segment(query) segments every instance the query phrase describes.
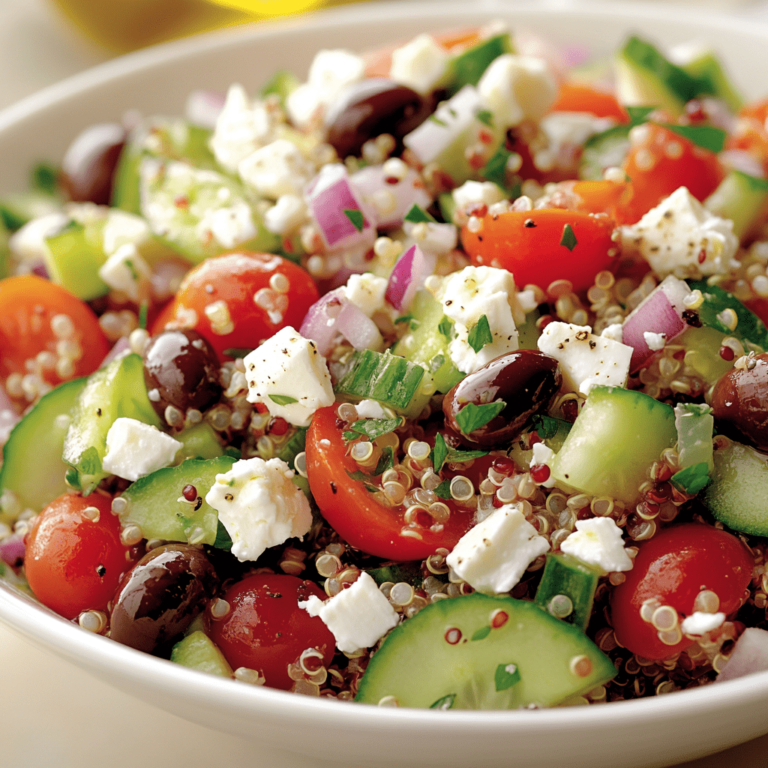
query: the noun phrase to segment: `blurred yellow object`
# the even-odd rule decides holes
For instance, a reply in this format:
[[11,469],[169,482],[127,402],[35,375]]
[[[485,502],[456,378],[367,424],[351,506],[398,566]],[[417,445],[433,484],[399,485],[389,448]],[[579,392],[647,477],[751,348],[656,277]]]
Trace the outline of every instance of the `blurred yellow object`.
[[90,37],[113,51],[121,53],[168,40],[214,29],[281,15],[293,14],[354,0],[52,0],[70,21]]

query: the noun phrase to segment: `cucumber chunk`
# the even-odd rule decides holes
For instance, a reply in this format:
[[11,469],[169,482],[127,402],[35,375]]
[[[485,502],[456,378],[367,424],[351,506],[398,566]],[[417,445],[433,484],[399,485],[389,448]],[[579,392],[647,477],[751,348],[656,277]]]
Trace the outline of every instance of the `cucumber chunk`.
[[413,617],[393,630],[373,657],[362,679],[356,700],[375,705],[387,697],[394,697],[398,705],[404,707],[470,709],[510,709],[534,706],[555,706],[571,697],[588,691],[612,678],[617,673],[611,661],[577,628],[553,617],[534,604],[507,597],[495,597],[475,593],[430,604]]
[[505,32],[488,38],[484,40],[455,56],[449,61],[446,86],[451,95],[466,85],[476,85],[487,68],[494,60],[503,54],[513,52],[513,48],[509,33]]
[[535,603],[556,617],[585,631],[591,617],[592,607],[599,576],[598,572],[571,555],[547,553],[544,571],[535,598]]
[[121,417],[129,417],[161,429],[161,423],[148,397],[144,380],[142,358],[136,354],[129,354],[110,363],[90,376],[78,397],[72,412],[72,420],[67,432],[63,448],[63,460],[79,473],[81,488],[84,493],[90,493],[107,474],[102,470],[102,462],[105,455],[107,434],[115,420]]
[[648,471],[653,462],[658,460],[663,450],[674,446],[677,438],[673,408],[642,393],[615,387],[598,387],[592,389],[578,417],[551,465],[551,471],[558,485],[578,490],[591,496],[609,496],[629,505],[639,497],[639,486],[647,479]]
[[[121,496],[128,503],[120,518],[124,525],[129,524],[137,525],[145,538],[211,545],[215,544],[218,525],[218,513],[203,499],[213,485],[217,474],[223,474],[229,471],[236,460],[227,455],[207,460],[188,460],[177,466],[162,468],[134,482]],[[196,489],[196,499],[191,502],[186,501],[182,495],[183,490],[189,484]]]
[[765,503],[768,493],[768,456],[740,443],[729,441],[727,445],[718,448],[714,453],[714,468],[710,475],[711,481],[699,498],[715,518],[734,530],[751,535],[768,536],[768,508]]
[[726,73],[718,57],[709,49],[698,44],[691,46],[681,46],[674,49],[672,53],[680,67],[697,81],[699,92],[709,94],[724,101],[732,112],[736,112],[743,106],[743,99]]
[[206,422],[202,422],[181,432],[174,437],[182,443],[182,447],[177,455],[177,460],[192,459],[212,459],[222,455],[224,450],[221,440],[215,430]]
[[[38,512],[51,501],[66,492],[68,488],[65,479],[68,468],[62,459],[62,450],[70,419],[70,415],[88,379],[84,377],[64,383],[43,396],[13,429],[3,450],[3,463],[0,469],[0,495],[5,491],[12,491],[21,505],[21,509],[29,508]],[[0,507],[0,522],[12,522]]]
[[199,630],[191,633],[173,646],[170,659],[173,662],[189,668],[227,678],[232,678],[232,669],[219,649],[205,633]]
[[768,202],[768,180],[755,177],[738,170],[732,169],[726,175],[714,192],[704,201],[705,208],[715,215],[733,221],[733,233],[742,241],[747,238],[755,227],[762,219],[762,215]]

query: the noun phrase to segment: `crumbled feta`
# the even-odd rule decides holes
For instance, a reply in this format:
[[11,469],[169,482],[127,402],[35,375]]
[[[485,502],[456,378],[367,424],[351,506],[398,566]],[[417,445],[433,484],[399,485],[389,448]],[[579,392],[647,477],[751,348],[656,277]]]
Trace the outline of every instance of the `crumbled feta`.
[[358,578],[350,587],[339,592],[333,597],[324,601],[313,595],[307,600],[298,602],[299,607],[307,611],[311,617],[319,616],[334,636],[338,650],[348,653],[372,646],[399,622],[398,614],[380,590],[372,577],[363,571]]
[[473,204],[484,204],[488,206],[492,205],[503,200],[507,197],[504,192],[497,184],[488,181],[482,182],[470,180],[460,186],[454,189],[451,194],[456,207],[462,210]]
[[321,50],[315,56],[309,70],[307,82],[299,86],[290,93],[286,101],[286,108],[289,116],[294,124],[300,127],[309,125],[318,112],[329,105],[346,87],[363,79],[365,75],[365,61],[355,54],[344,50]]
[[632,352],[632,348],[609,338],[592,334],[590,327],[558,322],[550,322],[545,328],[538,341],[539,350],[558,360],[563,376],[563,388],[569,391],[577,391],[587,395],[593,386],[602,385],[624,387],[627,380]]
[[276,234],[285,235],[295,230],[307,220],[308,214],[307,206],[302,197],[291,194],[286,194],[279,197],[275,205],[266,210],[263,217],[264,225],[267,230]]
[[446,73],[450,57],[449,53],[428,34],[420,34],[405,45],[392,52],[389,76],[393,80],[423,94],[430,94],[440,82]]
[[249,388],[247,400],[252,403],[264,403],[272,416],[283,418],[291,424],[302,427],[308,426],[314,412],[320,408],[333,404],[335,399],[325,358],[319,352],[314,342],[304,338],[289,325],[281,330],[244,358],[246,380]]
[[495,59],[484,72],[477,86],[479,93],[491,110],[498,124],[509,127],[514,126],[527,119],[537,122],[545,115],[555,101],[558,90],[557,83],[546,62],[540,58],[510,54],[503,54]]
[[234,84],[229,88],[223,108],[216,121],[216,126],[210,141],[210,147],[219,164],[232,174],[237,173],[240,162],[255,151],[272,140],[274,131],[273,119],[263,103],[258,101],[252,103],[242,85]]
[[665,333],[658,333],[646,331],[642,334],[649,349],[653,351],[659,351],[665,347],[667,338]]
[[385,309],[385,294],[389,280],[369,273],[351,275],[343,289],[343,294],[346,299],[357,307],[370,318],[377,312]]
[[604,338],[612,340],[621,343],[623,342],[623,324],[619,323],[616,323],[609,325],[599,334]]
[[627,255],[640,254],[661,278],[671,274],[681,279],[700,278],[707,276],[725,274],[736,266],[734,258],[739,246],[739,240],[733,232],[733,223],[707,211],[686,187],[680,187],[654,208],[647,212],[635,225],[620,227],[622,250]]
[[365,399],[356,405],[356,409],[358,417],[366,419],[383,419],[390,418],[390,414],[387,413],[379,402],[369,399]]
[[122,417],[115,420],[107,433],[106,442],[107,451],[102,462],[102,467],[104,471],[130,481],[134,481],[157,470],[172,464],[182,443],[152,426],[131,418]]
[[[551,466],[551,463],[555,456],[555,452],[543,442],[536,442],[532,448],[532,453],[531,466]],[[555,483],[555,479],[552,474],[550,477],[540,485],[549,488],[553,487]]]
[[[518,331],[515,322],[524,322],[525,314],[519,302],[513,275],[506,270],[486,266],[480,267],[467,267],[446,277],[435,297],[442,302],[444,314],[454,321],[455,338],[449,343],[449,355],[456,366],[465,373],[472,373],[496,357],[518,349]],[[484,315],[487,319],[493,340],[476,352],[469,343],[469,334]]]
[[536,530],[525,518],[520,504],[507,504],[494,510],[489,516],[469,530],[459,541],[445,560],[459,577],[481,592],[498,593],[508,592],[517,584],[531,562],[551,548],[548,540],[538,534]]
[[44,259],[48,251],[47,239],[59,233],[70,222],[70,218],[67,214],[58,211],[32,219],[11,235],[8,242],[10,250],[16,259],[23,263],[32,265]]
[[612,518],[603,517],[576,521],[576,530],[567,537],[561,545],[561,550],[565,553],[573,556],[590,565],[598,567],[605,573],[627,571],[633,567],[633,562],[625,550],[621,530]]
[[285,194],[299,194],[315,173],[315,165],[306,159],[296,144],[286,139],[278,139],[254,151],[239,163],[238,172],[245,185],[253,190],[260,196],[272,199],[276,199]]
[[279,545],[293,537],[301,538],[308,533],[312,524],[311,508],[305,494],[290,480],[295,474],[283,460],[275,458],[266,461],[258,457],[236,461],[228,472],[216,475],[215,482],[205,497],[206,502],[218,512],[218,518],[232,539],[232,553],[240,562],[256,560],[267,548]]
[[458,229],[453,223],[431,222],[412,222],[404,221],[403,230],[407,237],[404,242],[404,251],[408,248],[410,244],[415,244],[426,254],[443,255],[448,254],[458,246]]
[[122,245],[131,244],[139,247],[151,238],[149,227],[146,221],[139,216],[114,208],[110,208],[105,218],[102,236],[102,245],[104,253],[108,256],[113,255]]
[[224,248],[231,249],[255,237],[257,233],[257,229],[250,206],[244,201],[235,201],[232,205],[224,207],[204,210],[195,228],[196,234],[201,241],[205,242],[209,235]]
[[720,627],[724,622],[726,617],[724,613],[720,612],[714,613],[708,613],[696,611],[683,620],[681,624],[681,630],[684,635],[698,637]]
[[149,286],[152,273],[150,268],[139,253],[135,245],[127,243],[116,249],[98,269],[98,274],[101,279],[109,288],[123,292],[131,300],[138,303],[143,297]]

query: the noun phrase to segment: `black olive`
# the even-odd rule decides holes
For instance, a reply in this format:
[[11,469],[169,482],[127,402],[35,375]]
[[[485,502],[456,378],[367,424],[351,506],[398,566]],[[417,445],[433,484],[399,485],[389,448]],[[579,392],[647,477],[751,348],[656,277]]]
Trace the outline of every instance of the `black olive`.
[[167,406],[172,405],[183,413],[192,408],[202,411],[220,398],[222,389],[219,379],[220,368],[215,351],[204,337],[192,330],[169,330],[161,333],[150,340],[144,352],[144,376],[150,400],[157,412],[163,419]]
[[[532,350],[519,350],[501,356],[469,375],[450,390],[442,402],[447,427],[460,436],[463,443],[484,448],[495,448],[508,444],[518,436],[536,413],[547,408],[561,385],[562,377],[557,361],[548,355]],[[505,403],[504,409],[481,427],[465,432],[460,426],[457,416],[467,404],[483,405],[500,401]]]
[[168,544],[152,550],[142,557],[131,571],[124,576],[116,592],[110,618],[110,638],[144,652],[166,651],[171,643],[186,629],[218,591],[219,581],[212,565],[203,551],[185,544]]
[[415,91],[386,78],[371,78],[349,86],[328,109],[325,120],[328,141],[342,158],[351,155],[358,157],[365,142],[381,134],[391,134],[399,145],[403,137],[417,127],[429,116],[432,107]]

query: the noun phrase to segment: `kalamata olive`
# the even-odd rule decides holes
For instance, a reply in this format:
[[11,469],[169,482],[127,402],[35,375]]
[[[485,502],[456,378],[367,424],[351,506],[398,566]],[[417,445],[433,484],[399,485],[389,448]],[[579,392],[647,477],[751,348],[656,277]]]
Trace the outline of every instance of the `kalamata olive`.
[[340,157],[351,155],[358,156],[364,143],[368,140],[384,133],[392,135],[398,143],[407,134],[423,122],[429,115],[430,109],[426,102],[416,91],[385,78],[372,78],[354,84],[347,88],[329,108],[325,120],[328,141],[337,151]]
[[110,637],[124,644],[149,653],[166,650],[168,644],[184,631],[215,595],[220,583],[212,565],[203,551],[186,544],[168,544],[149,551],[122,580],[116,592],[110,618]]
[[734,368],[719,379],[712,392],[711,405],[718,430],[740,441],[744,441],[762,450],[768,450],[768,352],[753,357],[754,367],[741,369]]
[[70,200],[78,202],[91,202],[108,206],[111,198],[114,173],[125,142],[125,129],[121,125],[114,123],[95,124],[81,132],[69,146],[62,161],[60,180],[65,192]]
[[161,418],[166,417],[166,410],[169,404],[184,413],[191,408],[202,411],[220,397],[222,389],[219,379],[220,368],[215,351],[204,337],[192,330],[167,330],[150,339],[144,353],[144,376],[150,400]]
[[[548,355],[532,350],[519,350],[501,356],[469,375],[450,390],[442,402],[447,427],[460,435],[463,443],[478,447],[493,448],[507,444],[519,435],[534,414],[547,408],[560,386],[562,377],[557,361]],[[506,406],[488,422],[474,429],[462,429],[460,413],[469,403],[478,406],[503,401]]]

